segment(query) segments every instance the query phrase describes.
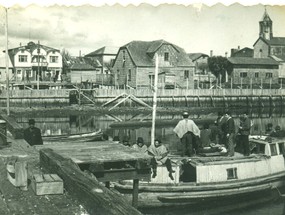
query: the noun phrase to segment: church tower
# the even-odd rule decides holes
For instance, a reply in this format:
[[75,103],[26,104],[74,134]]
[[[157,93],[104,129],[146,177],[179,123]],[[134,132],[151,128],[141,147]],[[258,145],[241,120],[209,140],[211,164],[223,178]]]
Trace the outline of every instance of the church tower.
[[260,30],[259,32],[259,36],[267,40],[269,40],[273,37],[272,28],[272,21],[269,16],[266,10],[266,7],[265,10],[262,20],[259,23]]

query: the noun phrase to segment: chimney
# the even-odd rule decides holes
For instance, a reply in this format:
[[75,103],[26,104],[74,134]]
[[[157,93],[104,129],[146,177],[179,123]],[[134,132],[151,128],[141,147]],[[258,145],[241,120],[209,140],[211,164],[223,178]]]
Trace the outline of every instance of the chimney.
[[240,46],[238,46],[238,50],[240,50]]
[[213,50],[210,50],[210,57],[213,57]]
[[20,41],[20,46],[21,48],[22,44]]
[[81,57],[81,50],[79,50],[79,57]]
[[225,52],[225,56],[227,59],[228,55],[228,52]]

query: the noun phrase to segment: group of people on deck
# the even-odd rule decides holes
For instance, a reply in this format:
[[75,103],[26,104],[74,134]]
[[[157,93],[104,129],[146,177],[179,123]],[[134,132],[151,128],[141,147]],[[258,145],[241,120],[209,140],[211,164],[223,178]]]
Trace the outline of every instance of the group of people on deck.
[[[172,169],[172,165],[170,160],[168,157],[169,152],[168,148],[164,145],[162,143],[160,139],[155,139],[154,144],[149,146],[146,145],[142,137],[138,137],[136,143],[131,146],[128,140],[125,136],[125,138],[123,138],[122,144],[128,147],[131,147],[141,152],[149,155],[152,156],[151,162],[152,170],[152,178],[155,178],[157,175],[157,166],[160,165],[165,165],[169,173],[170,180],[174,180],[172,173],[176,172]],[[120,139],[114,137],[113,141],[117,141]]]
[[[189,119],[189,113],[185,111],[182,115],[184,119],[180,120],[174,129],[174,131],[181,141],[182,147],[182,156],[192,156],[196,154],[200,150],[206,147],[212,146],[212,142],[219,146],[219,150],[223,152],[227,152],[228,157],[234,156],[235,151],[236,129],[235,123],[229,111],[225,111],[225,113],[219,113],[213,129],[209,129],[209,125],[205,123],[202,130],[200,130],[193,120]],[[240,118],[240,123],[237,130],[238,132],[238,140],[242,146],[243,154],[246,156],[250,155],[249,138],[250,131],[251,125],[251,121],[248,116],[248,115],[245,111]]]

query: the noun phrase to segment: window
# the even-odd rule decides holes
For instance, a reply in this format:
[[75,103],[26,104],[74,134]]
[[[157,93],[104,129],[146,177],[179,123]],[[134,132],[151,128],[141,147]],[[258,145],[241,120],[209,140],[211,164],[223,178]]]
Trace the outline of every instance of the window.
[[58,56],[50,56],[50,63],[58,63]]
[[278,144],[279,148],[279,154],[284,154],[285,152],[284,143],[280,143]]
[[237,168],[229,168],[231,169],[227,169],[227,178],[228,180],[233,179],[237,179],[238,178],[237,175]]
[[258,78],[259,77],[259,73],[256,72],[255,74],[255,78]]
[[27,55],[19,55],[19,59],[18,57],[19,62],[27,62]]
[[119,79],[120,71],[121,70],[117,69],[117,79]]
[[131,69],[129,69],[128,72],[128,81],[131,81]]
[[170,53],[166,52],[164,54],[164,61],[169,61],[169,54]]
[[125,54],[125,50],[123,50],[123,68],[125,65],[126,58]]
[[184,79],[189,79],[189,70],[185,70],[184,73]]
[[266,73],[266,78],[272,78],[272,73]]
[[240,75],[240,77],[245,78],[243,77],[247,77],[247,72],[241,72]]
[[22,74],[22,70],[17,70],[17,73],[18,75]]
[[261,49],[258,51],[261,53],[264,51]]
[[277,155],[277,149],[275,144],[271,144],[270,147],[271,152],[271,156]]

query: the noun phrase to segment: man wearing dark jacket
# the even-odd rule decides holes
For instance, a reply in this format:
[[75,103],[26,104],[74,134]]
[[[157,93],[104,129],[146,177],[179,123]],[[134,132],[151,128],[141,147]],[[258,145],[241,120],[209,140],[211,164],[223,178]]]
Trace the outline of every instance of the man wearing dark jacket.
[[249,156],[250,155],[249,138],[251,123],[247,113],[245,112],[244,111],[243,115],[240,120],[239,133],[240,134],[239,139],[240,142],[243,147],[243,153],[245,156]]
[[228,150],[228,156],[232,157],[233,155],[234,157],[234,144],[235,126],[234,121],[229,112],[230,111],[226,111],[224,116],[225,120],[225,125],[223,127],[224,132],[226,140],[226,146]]
[[39,128],[35,127],[35,120],[33,119],[29,119],[29,123],[28,121],[29,127],[24,130],[24,138],[31,146],[36,145],[42,145],[43,143],[41,134],[41,130]]

